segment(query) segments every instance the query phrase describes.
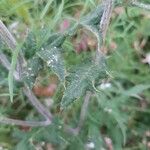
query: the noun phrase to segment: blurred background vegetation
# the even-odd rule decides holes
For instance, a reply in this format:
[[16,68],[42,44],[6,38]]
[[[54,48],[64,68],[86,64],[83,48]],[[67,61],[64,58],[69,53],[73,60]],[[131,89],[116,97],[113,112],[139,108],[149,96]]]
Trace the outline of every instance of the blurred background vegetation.
[[[107,57],[107,61],[108,71],[111,77],[103,82],[99,87],[102,92],[96,95],[98,102],[94,96],[90,102],[85,122],[81,132],[78,136],[69,135],[61,130],[64,122],[69,124],[75,128],[78,121],[82,100],[75,103],[64,112],[59,112],[58,108],[63,89],[59,83],[57,78],[51,71],[46,69],[39,75],[38,80],[33,90],[40,100],[48,106],[56,116],[55,123],[48,127],[34,128],[29,128],[6,125],[0,125],[0,150],[7,149],[28,150],[32,149],[43,150],[63,149],[68,150],[93,149],[102,150],[106,149],[111,150],[145,150],[150,149],[150,12],[137,8],[124,6],[116,7],[113,12],[106,39],[106,43],[103,50]],[[40,34],[40,28],[47,28],[44,37],[54,32],[63,32],[74,22],[95,8],[101,2],[98,0],[0,0],[0,18],[7,26],[11,32],[16,38],[18,42],[23,43],[31,30],[38,44],[44,42],[44,38]],[[0,115],[16,118],[36,120],[38,116],[35,110],[28,104],[19,87],[19,85],[15,84],[14,91],[14,102],[10,104],[8,89],[8,72],[0,65]],[[96,41],[92,34],[79,30],[73,38],[66,41],[63,46],[66,52],[64,55],[66,65],[70,68],[95,51],[96,47]],[[32,45],[26,53],[27,58],[32,56],[38,45],[33,45],[30,37],[28,42]],[[141,1],[148,4],[149,0]],[[6,48],[5,51],[10,56],[9,52]],[[124,144],[123,139],[127,139]],[[122,129],[119,132],[118,128]]]

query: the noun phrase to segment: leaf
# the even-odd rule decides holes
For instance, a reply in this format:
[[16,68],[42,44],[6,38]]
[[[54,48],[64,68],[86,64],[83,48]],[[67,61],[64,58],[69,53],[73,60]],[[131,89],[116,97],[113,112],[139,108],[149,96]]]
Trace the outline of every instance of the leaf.
[[30,142],[26,139],[22,139],[24,140],[20,140],[22,141],[18,143],[16,147],[16,150],[35,150],[35,147],[30,143],[32,142]]
[[59,78],[63,83],[65,80],[65,66],[64,61],[61,55],[61,48],[53,47],[54,48],[49,47],[51,48],[47,49],[37,52],[37,54],[41,59],[47,63],[48,67],[50,67],[55,74],[56,72],[56,76],[57,74]]
[[62,15],[64,7],[64,0],[62,0],[60,5],[59,6],[57,10],[55,10],[55,15],[53,19],[53,22],[51,24],[52,28],[56,28],[55,27],[57,23],[60,19]]
[[8,76],[9,91],[10,97],[10,101],[13,102],[13,74],[16,68],[17,60],[20,48],[20,47],[21,46],[17,47],[14,51],[12,55],[12,60],[10,70]]
[[[108,116],[107,118],[106,116],[105,124],[107,121],[108,125],[110,124],[110,120],[112,120],[116,122],[118,126],[118,129],[120,129],[120,132],[123,138],[123,142],[122,143],[126,144],[126,131],[127,127],[126,126],[126,122],[128,121],[128,117],[127,117],[126,113],[121,110],[120,107],[121,106],[123,105],[122,102],[123,97],[120,96],[116,97],[111,98],[113,99],[108,99],[107,95],[106,95],[103,93],[96,92],[98,93],[96,93],[98,101],[100,105],[100,106],[103,110]],[[109,130],[113,130],[115,129],[111,129]],[[125,101],[124,99],[123,101]]]
[[65,40],[66,39],[66,35],[59,33],[54,33],[56,34],[52,34],[48,39],[45,46],[52,47],[61,47],[61,46]]
[[136,95],[141,93],[141,92],[150,88],[150,85],[137,85],[132,88],[124,92],[123,91],[123,95],[130,96]]
[[104,58],[100,58],[101,56],[97,57],[99,58],[99,61],[89,63],[85,63],[79,66],[77,66],[76,72],[70,75],[70,80],[71,80],[69,84],[66,89],[66,90],[62,99],[61,106],[63,108],[67,106],[71,103],[76,99],[79,98],[85,94],[86,90],[91,90],[91,88],[93,84],[94,81],[95,83],[95,80],[104,78],[106,74],[105,69],[105,65]]
[[118,124],[121,131],[123,138],[123,142],[125,146],[126,140],[126,126],[125,125],[126,119],[122,117],[124,116],[120,115],[120,112],[116,110],[117,111],[112,111],[111,116],[112,114],[114,118]]
[[41,21],[42,20],[48,11],[50,6],[54,0],[48,0],[48,1],[40,16]]
[[100,5],[96,7],[94,11],[91,12],[81,19],[80,21],[82,24],[91,25],[98,25],[100,22],[103,11],[103,9],[102,5]]
[[30,58],[34,56],[32,55],[34,55],[36,50],[37,50],[37,46],[36,37],[34,33],[32,32],[30,32],[27,37],[23,45],[22,50],[26,58]]
[[93,143],[93,146],[95,150],[98,150],[103,147],[104,143],[104,142],[100,133],[99,128],[100,127],[94,126],[92,123],[89,127],[88,132],[88,137],[90,137],[89,141],[90,139],[89,143]]
[[57,124],[53,124],[55,125],[50,125],[49,127],[41,128],[40,131],[39,129],[37,133],[32,136],[34,140],[39,142],[40,141],[51,142],[49,143],[56,144],[64,144],[64,140],[61,138],[62,134],[62,132],[58,129]]
[[34,83],[39,71],[42,67],[42,62],[40,58],[36,56],[35,56],[27,62],[27,66],[24,68],[24,72],[22,73],[23,79],[24,82],[31,88],[33,87]]
[[98,49],[100,48],[101,40],[101,35],[99,27],[99,24],[102,16],[103,10],[103,9],[102,5],[99,5],[95,10],[87,15],[88,16],[83,17],[83,19],[81,19],[80,24],[81,25],[86,28],[86,29],[90,31],[96,36],[98,44]]

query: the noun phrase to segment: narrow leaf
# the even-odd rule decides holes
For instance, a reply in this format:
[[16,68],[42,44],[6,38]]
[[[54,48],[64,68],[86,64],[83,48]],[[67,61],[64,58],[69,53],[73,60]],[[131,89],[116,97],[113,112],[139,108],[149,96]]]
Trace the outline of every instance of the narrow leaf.
[[149,89],[150,87],[150,85],[137,85],[132,88],[124,92],[123,91],[123,95],[131,96],[139,94],[145,90]]
[[17,60],[20,48],[18,46],[14,51],[12,55],[12,60],[10,70],[8,76],[8,83],[9,87],[10,101],[13,102],[13,73],[15,70],[17,62]]

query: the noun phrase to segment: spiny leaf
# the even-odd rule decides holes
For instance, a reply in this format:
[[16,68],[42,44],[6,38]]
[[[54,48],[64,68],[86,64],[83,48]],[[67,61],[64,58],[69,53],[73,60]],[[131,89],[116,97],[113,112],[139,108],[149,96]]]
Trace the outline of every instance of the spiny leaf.
[[90,13],[82,19],[81,18],[80,25],[84,27],[91,32],[96,36],[98,45],[98,49],[100,48],[101,40],[101,35],[99,27],[99,25],[103,11],[103,9],[102,5],[101,5],[97,7],[94,11]]
[[102,5],[98,5],[100,6],[97,6],[95,10],[91,12],[84,17],[82,18],[80,22],[83,24],[90,25],[98,25],[100,22],[103,11],[103,9]]
[[105,69],[105,65],[104,58],[102,59],[98,58],[102,61],[101,62],[99,61],[83,64],[77,67],[77,71],[76,69],[75,73],[71,74],[70,77],[71,80],[68,86],[67,87],[63,97],[62,100],[61,104],[62,108],[67,106],[76,99],[85,94],[86,90],[91,90],[92,84],[95,80],[99,79],[104,78],[106,74]]
[[39,51],[38,53],[37,51],[37,54],[42,60],[46,62],[48,66],[52,69],[52,71],[58,75],[59,79],[63,82],[65,81],[65,66],[64,61],[61,55],[61,48],[54,47],[52,48],[51,48]]
[[23,77],[23,81],[31,88],[33,87],[34,83],[39,71],[42,67],[42,62],[40,58],[36,56],[35,56],[27,62],[27,65],[24,69],[24,71],[22,75]]

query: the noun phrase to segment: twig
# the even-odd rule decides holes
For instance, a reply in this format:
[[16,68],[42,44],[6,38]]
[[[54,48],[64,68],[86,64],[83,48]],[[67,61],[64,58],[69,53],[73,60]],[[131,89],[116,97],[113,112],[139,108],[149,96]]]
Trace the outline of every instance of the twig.
[[100,31],[102,35],[102,46],[104,44],[105,40],[106,33],[108,29],[108,27],[110,20],[113,8],[114,2],[114,0],[103,0],[102,6],[103,4],[104,10],[101,18],[100,25]]
[[35,127],[42,126],[46,126],[50,124],[51,122],[49,120],[43,121],[35,121],[37,122],[33,121],[25,121],[14,119],[12,119],[4,117],[0,117],[0,123],[7,124],[23,126]]
[[136,0],[132,0],[131,5],[134,6],[138,7],[143,9],[150,10],[150,4],[147,4],[139,2]]
[[48,119],[51,123],[52,117],[52,115],[46,107],[43,106],[45,105],[42,105],[33,93],[27,85],[25,85],[25,87],[23,89],[24,94],[28,97],[28,99],[40,114],[46,118],[47,121]]

